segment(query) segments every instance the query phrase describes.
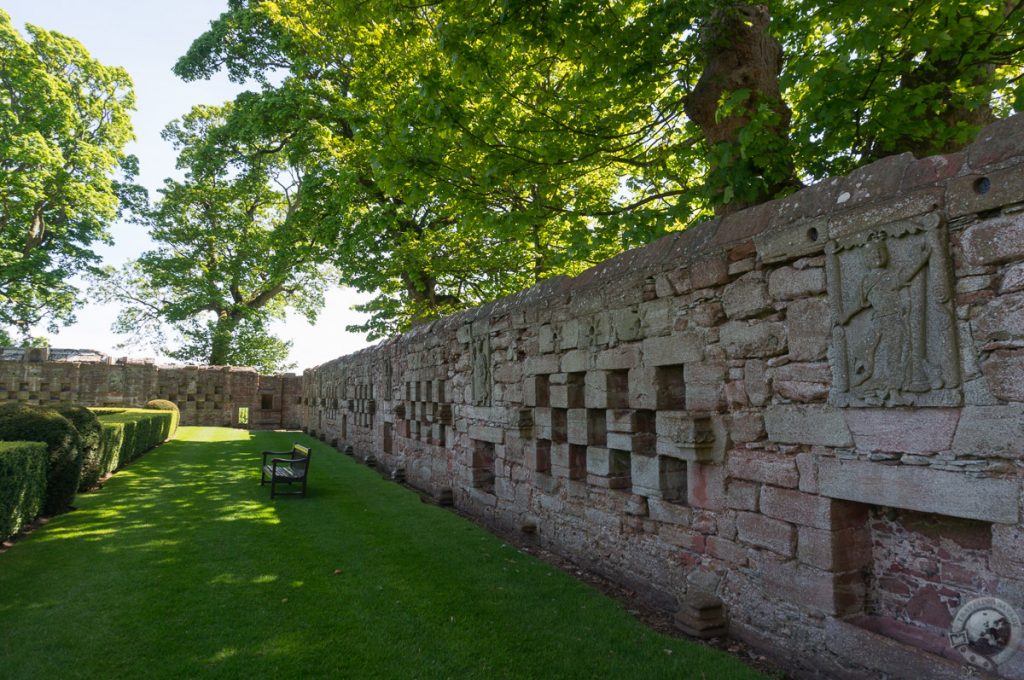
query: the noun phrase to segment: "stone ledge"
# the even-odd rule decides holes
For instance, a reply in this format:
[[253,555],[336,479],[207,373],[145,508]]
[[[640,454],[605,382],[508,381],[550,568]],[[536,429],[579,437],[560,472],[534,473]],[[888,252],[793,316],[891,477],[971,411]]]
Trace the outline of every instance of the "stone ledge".
[[871,504],[1012,525],[1019,521],[1018,497],[1019,485],[1015,480],[970,478],[963,474],[915,467],[885,465],[863,461],[842,461],[835,459],[823,458],[818,461],[819,487],[822,496]]

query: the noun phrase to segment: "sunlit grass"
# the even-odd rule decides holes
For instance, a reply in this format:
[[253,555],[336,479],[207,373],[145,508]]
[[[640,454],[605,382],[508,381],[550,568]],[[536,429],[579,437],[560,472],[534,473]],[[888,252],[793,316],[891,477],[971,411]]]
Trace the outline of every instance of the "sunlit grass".
[[[516,550],[448,511],[420,503],[418,496],[299,433],[251,433],[217,428],[180,428],[177,439],[146,455],[110,480],[101,491],[77,498],[78,510],[55,519],[0,557],[0,678],[384,677],[388,678],[752,678],[758,675],[726,654],[654,633],[630,617],[621,605],[550,566]],[[259,451],[288,448],[294,440],[313,446],[309,497],[269,499],[269,488],[258,486]]]

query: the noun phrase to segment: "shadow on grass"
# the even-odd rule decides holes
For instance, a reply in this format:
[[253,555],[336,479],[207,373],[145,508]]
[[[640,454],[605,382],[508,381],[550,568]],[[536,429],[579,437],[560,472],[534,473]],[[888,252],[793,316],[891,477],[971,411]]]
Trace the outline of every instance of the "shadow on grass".
[[[80,510],[58,518],[0,558],[0,652],[6,677],[243,677],[269,674],[275,677],[395,677],[518,678],[547,677],[756,678],[755,672],[716,651],[657,635],[634,621],[619,605],[546,564],[521,553],[451,513],[420,503],[417,494],[383,480],[377,473],[301,433],[253,433],[215,428],[183,428],[180,437],[133,463],[98,492],[79,497]],[[287,450],[294,441],[313,447],[308,496],[269,499],[269,486],[259,486],[260,450]]]

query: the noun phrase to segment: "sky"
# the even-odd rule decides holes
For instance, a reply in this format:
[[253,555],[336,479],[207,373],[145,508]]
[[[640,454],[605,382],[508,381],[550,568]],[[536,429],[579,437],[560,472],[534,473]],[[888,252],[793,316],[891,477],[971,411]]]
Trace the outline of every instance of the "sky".
[[[154,196],[166,177],[178,175],[173,148],[159,137],[165,125],[198,104],[220,104],[246,88],[220,75],[208,81],[187,83],[178,79],[171,70],[176,60],[226,7],[224,0],[175,0],[169,3],[152,0],[0,0],[0,5],[23,35],[25,23],[62,33],[80,41],[94,58],[108,66],[123,66],[133,77],[138,108],[133,117],[136,141],[126,149],[140,158],[140,182]],[[364,335],[345,332],[345,325],[362,322],[365,316],[350,309],[352,305],[367,301],[370,296],[348,289],[336,288],[328,293],[325,308],[313,327],[297,314],[272,328],[279,337],[293,342],[290,358],[300,371],[367,346]],[[115,349],[123,339],[109,330],[119,309],[113,305],[88,304],[77,312],[78,322],[54,334],[38,328],[36,335],[46,335],[52,347],[92,349],[114,356],[148,357],[154,354],[151,350],[135,348]],[[119,222],[112,230],[114,244],[96,248],[106,263],[116,267],[133,258],[152,245],[143,227]]]

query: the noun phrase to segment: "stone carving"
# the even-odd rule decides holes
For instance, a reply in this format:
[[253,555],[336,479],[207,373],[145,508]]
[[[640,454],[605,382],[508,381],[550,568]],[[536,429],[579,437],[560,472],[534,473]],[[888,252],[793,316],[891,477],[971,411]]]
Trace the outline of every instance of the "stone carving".
[[832,327],[833,403],[842,406],[960,406],[961,386],[950,275],[944,227],[938,214],[891,223],[830,242],[826,247],[828,287]]
[[492,386],[491,363],[491,349],[489,336],[484,336],[472,339],[472,373],[473,401],[474,405],[483,406],[491,405]]

